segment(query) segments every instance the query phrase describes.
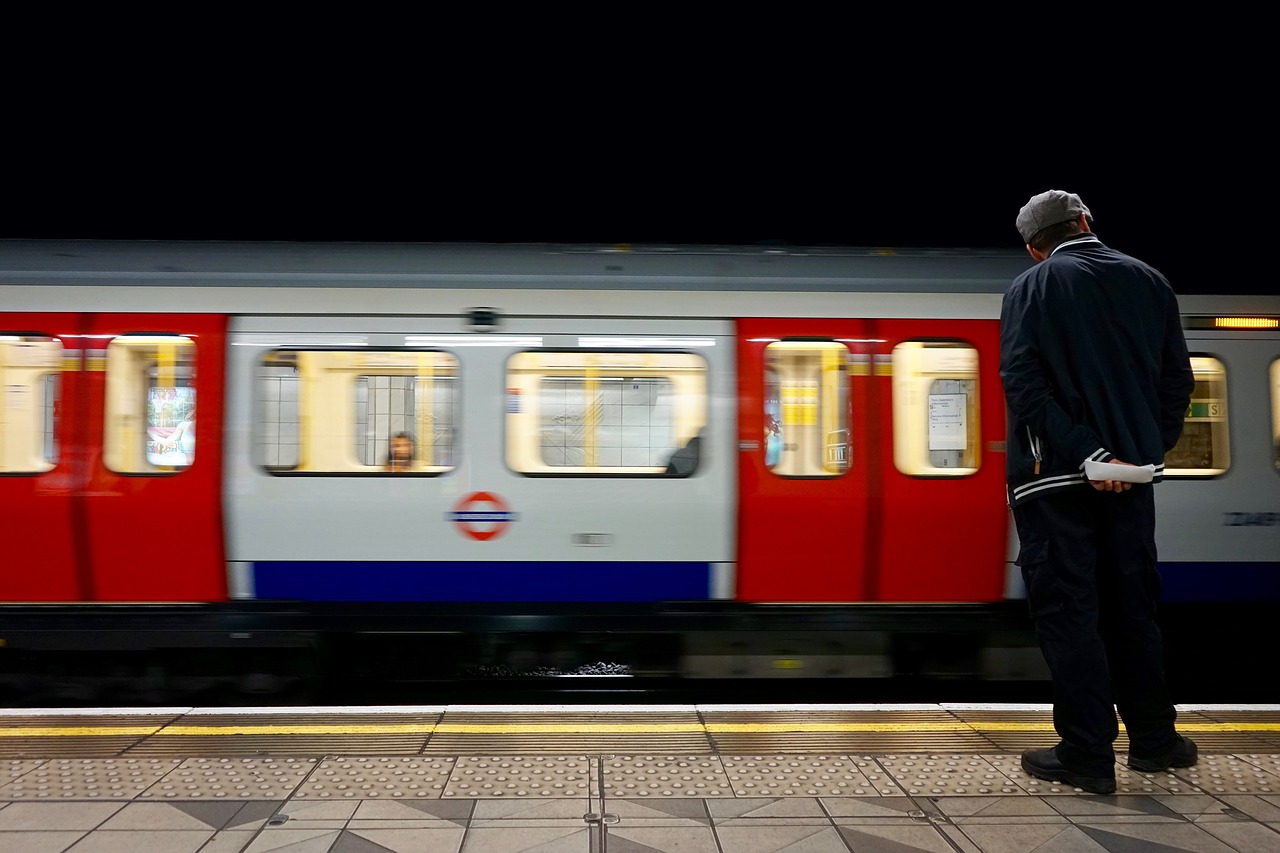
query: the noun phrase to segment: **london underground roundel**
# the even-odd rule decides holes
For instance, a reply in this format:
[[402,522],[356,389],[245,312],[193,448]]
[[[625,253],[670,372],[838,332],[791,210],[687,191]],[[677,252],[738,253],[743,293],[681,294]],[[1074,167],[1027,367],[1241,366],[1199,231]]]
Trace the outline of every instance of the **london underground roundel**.
[[500,496],[489,492],[479,491],[468,494],[460,499],[449,514],[449,518],[464,536],[479,541],[485,541],[493,539],[504,533],[517,516]]

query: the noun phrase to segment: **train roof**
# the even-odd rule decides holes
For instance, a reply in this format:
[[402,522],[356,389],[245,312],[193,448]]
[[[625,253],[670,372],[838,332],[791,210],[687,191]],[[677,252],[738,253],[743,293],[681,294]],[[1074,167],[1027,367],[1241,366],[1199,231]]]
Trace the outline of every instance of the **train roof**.
[[754,291],[1001,293],[1031,262],[1024,250],[946,248],[608,245],[545,244],[167,241],[23,240],[0,240],[0,286],[115,285],[133,286],[458,288]]

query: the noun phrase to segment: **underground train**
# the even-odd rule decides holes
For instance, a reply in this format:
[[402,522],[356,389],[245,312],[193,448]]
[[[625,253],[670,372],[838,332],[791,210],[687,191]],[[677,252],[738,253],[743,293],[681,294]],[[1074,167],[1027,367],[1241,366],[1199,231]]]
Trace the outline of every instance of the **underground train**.
[[[0,241],[0,490],[0,684],[40,669],[42,659],[116,661],[126,652],[165,657],[172,673],[241,654],[254,672],[292,654],[330,662],[346,646],[401,673],[449,672],[463,665],[536,666],[561,674],[592,660],[620,660],[619,671],[699,677],[883,677],[934,670],[979,678],[1043,677],[1028,625],[1004,483],[1005,412],[998,371],[1000,297],[1030,260],[1022,250],[426,244],[29,241]],[[1235,632],[1280,600],[1280,296],[1179,296],[1197,383],[1182,436],[1158,488],[1158,545],[1167,606]]]

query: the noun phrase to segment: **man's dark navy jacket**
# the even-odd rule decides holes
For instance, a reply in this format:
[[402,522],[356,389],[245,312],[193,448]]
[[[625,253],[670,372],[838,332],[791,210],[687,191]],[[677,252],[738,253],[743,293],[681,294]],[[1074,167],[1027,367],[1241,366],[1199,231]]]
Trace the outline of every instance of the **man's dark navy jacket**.
[[1165,276],[1143,262],[1109,248],[1090,232],[1063,241],[1049,256],[1017,277],[1003,299],[1001,315],[1001,373],[1008,409],[1007,481],[1010,506],[1063,489],[1085,486],[1084,462],[1117,459],[1137,465],[1154,464],[1157,482],[1163,475],[1165,453],[1175,445],[1181,433],[1194,382],[1176,297]]

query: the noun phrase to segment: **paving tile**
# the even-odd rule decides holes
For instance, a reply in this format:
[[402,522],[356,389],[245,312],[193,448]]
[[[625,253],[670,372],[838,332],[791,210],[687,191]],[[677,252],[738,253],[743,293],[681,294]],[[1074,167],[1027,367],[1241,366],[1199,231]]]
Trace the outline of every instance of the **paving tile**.
[[1248,822],[1215,822],[1196,824],[1203,830],[1226,844],[1239,853],[1273,853],[1280,848],[1280,834],[1273,828],[1260,823]]
[[[727,853],[735,848],[727,844],[722,848],[717,845],[717,836],[709,826],[651,826],[619,824],[608,828],[607,842],[610,853],[628,853],[629,848],[633,851],[678,851],[682,853]],[[753,846],[741,848],[756,853],[771,853],[778,848],[770,848],[764,833],[758,833],[753,841]]]
[[[358,802],[350,825],[354,827],[359,822],[366,826],[376,825],[379,821],[402,821],[409,820],[427,823],[446,823],[465,826],[475,810],[482,806],[509,807],[516,809],[528,805],[553,806],[563,803],[572,805],[572,801],[559,800],[528,803],[517,801],[469,801],[421,800],[402,801],[380,800],[366,800]],[[581,811],[580,805],[574,810]]]
[[268,851],[286,850],[290,853],[329,853],[340,835],[340,830],[318,829],[291,829],[260,833],[242,853],[268,853]]
[[64,831],[0,831],[0,850],[24,853],[63,853],[87,833],[78,829]]
[[868,822],[850,826],[837,818],[836,825],[841,838],[855,851],[870,853],[881,851],[916,850],[931,853],[955,853],[948,837],[932,824],[885,824]]
[[427,828],[398,829],[394,828],[368,829],[351,829],[342,833],[330,853],[456,853],[462,844],[465,830],[461,827],[434,826]]
[[139,850],[158,851],[165,853],[197,853],[214,834],[208,830],[151,830],[140,836],[136,831],[119,831],[99,830],[90,833],[74,844],[67,853],[139,853]]
[[1078,824],[1084,834],[1107,850],[1165,849],[1203,853],[1235,853],[1231,847],[1208,832],[1202,826],[1185,823],[1132,823],[1116,822],[1101,824],[1091,822]]
[[520,827],[473,828],[465,833],[460,853],[524,853],[535,850],[539,853],[588,853],[592,850],[591,839],[594,829],[586,827]]
[[109,802],[21,802],[12,804],[0,812],[0,830],[91,830],[96,828],[123,807],[123,803]]
[[[983,853],[1108,853],[1108,849],[1089,837],[1077,826],[1070,824],[1033,824],[1001,825],[977,824],[951,828],[948,837],[955,838],[954,832],[961,832]],[[1115,850],[1136,853],[1144,848],[1136,844]]]

